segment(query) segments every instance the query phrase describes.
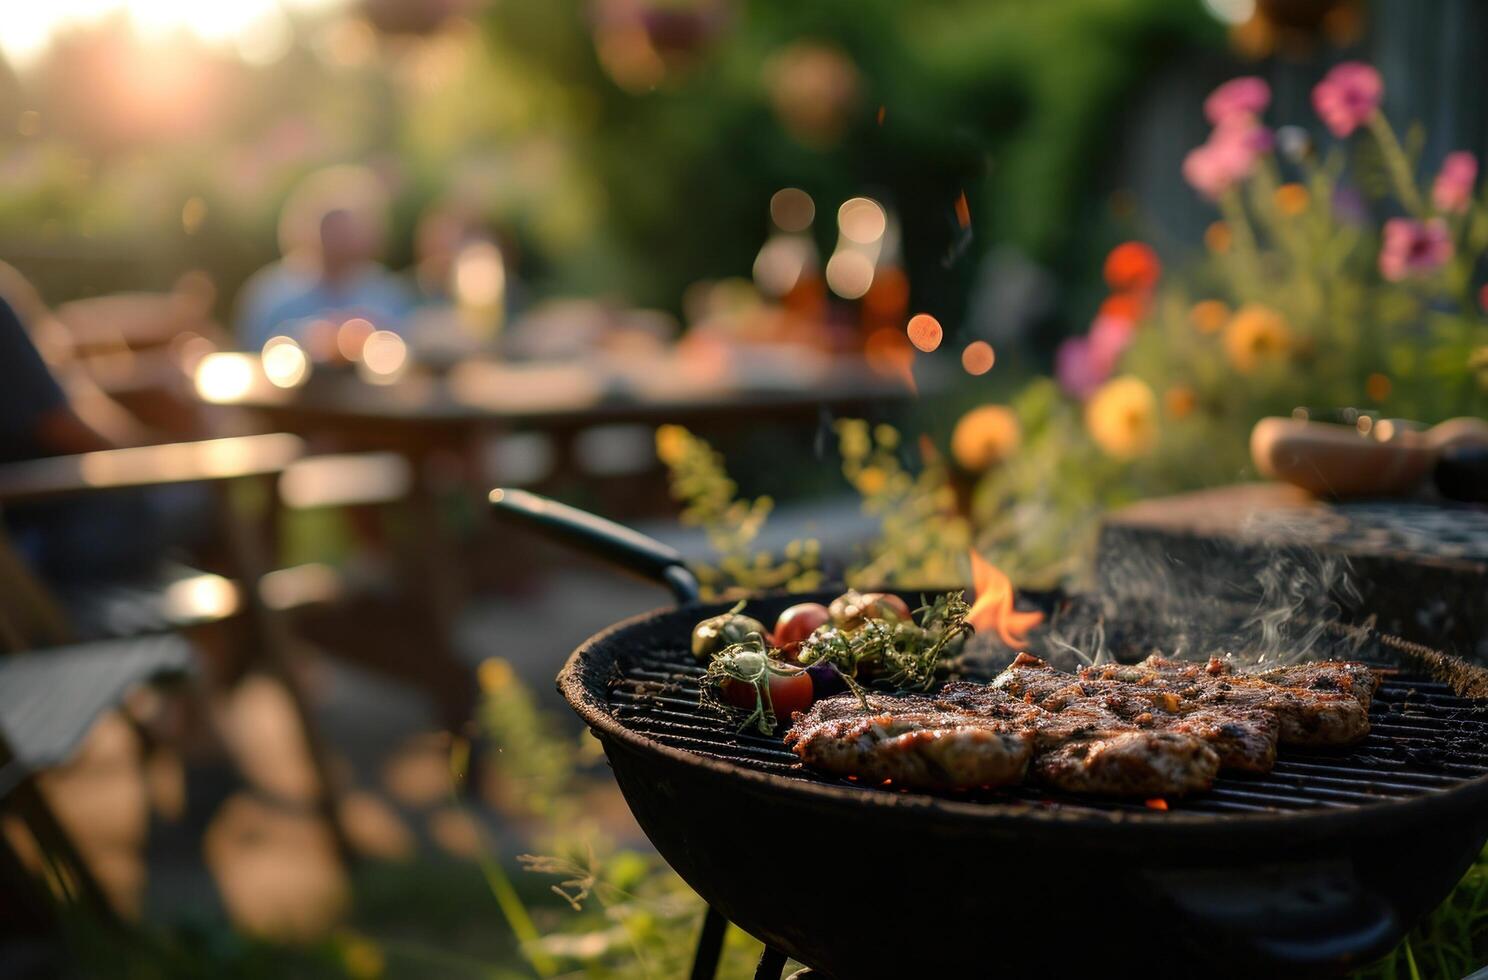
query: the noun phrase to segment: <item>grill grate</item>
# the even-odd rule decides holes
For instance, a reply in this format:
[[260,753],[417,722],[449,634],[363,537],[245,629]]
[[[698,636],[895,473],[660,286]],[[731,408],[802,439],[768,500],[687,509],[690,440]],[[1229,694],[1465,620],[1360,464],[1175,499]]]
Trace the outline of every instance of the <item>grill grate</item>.
[[[1387,675],[1376,694],[1371,713],[1371,733],[1363,742],[1347,749],[1331,750],[1282,747],[1274,770],[1267,774],[1222,773],[1209,792],[1168,801],[1170,810],[1197,813],[1269,812],[1352,807],[1430,793],[1488,773],[1488,714],[1474,702],[1455,696],[1446,684],[1393,674]],[[667,745],[761,771],[811,782],[856,786],[868,792],[904,791],[869,786],[804,768],[779,737],[736,731],[723,719],[698,705],[701,670],[683,650],[666,654],[656,652],[622,660],[608,688],[608,705],[615,718],[627,727]],[[1107,810],[1147,810],[1144,802],[1073,796],[1031,784],[990,792],[958,794],[957,799],[1028,803],[1039,806]]]

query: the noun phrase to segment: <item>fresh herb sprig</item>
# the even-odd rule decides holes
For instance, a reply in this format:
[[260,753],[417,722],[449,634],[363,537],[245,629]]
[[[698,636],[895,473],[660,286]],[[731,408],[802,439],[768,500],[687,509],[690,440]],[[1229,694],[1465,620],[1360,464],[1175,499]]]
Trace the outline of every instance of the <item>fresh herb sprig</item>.
[[[738,719],[738,729],[742,731],[752,726],[764,734],[773,734],[778,722],[771,697],[769,682],[771,675],[791,676],[803,673],[804,669],[772,658],[763,639],[757,634],[752,634],[743,641],[726,647],[714,656],[701,681],[701,699],[704,706]],[[725,701],[722,696],[723,686],[731,681],[753,685],[756,701],[751,709],[741,708]]]
[[953,643],[975,631],[967,619],[970,608],[961,592],[943,594],[928,602],[923,599],[918,611],[921,624],[868,620],[855,630],[824,629],[808,638],[802,645],[799,658],[803,664],[830,663],[847,679],[873,682],[880,687],[896,691],[926,690],[933,684]]
[[931,686],[944,667],[943,659],[957,639],[974,634],[974,627],[966,620],[970,610],[962,592],[943,593],[927,603],[922,596],[922,606],[916,610],[921,624],[918,630],[896,630],[894,640],[885,656],[884,680],[895,689],[925,691]]

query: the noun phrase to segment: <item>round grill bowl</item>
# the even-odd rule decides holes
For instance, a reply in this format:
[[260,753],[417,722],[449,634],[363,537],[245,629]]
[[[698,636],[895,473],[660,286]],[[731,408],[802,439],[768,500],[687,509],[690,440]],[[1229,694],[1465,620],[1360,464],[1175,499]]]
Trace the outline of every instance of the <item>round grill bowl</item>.
[[[1391,949],[1414,921],[1446,897],[1488,839],[1488,777],[1470,776],[1411,796],[1343,806],[1237,813],[1130,810],[1088,801],[958,799],[866,788],[814,775],[769,772],[730,757],[729,729],[719,724],[715,748],[684,749],[639,729],[614,694],[641,662],[684,665],[692,625],[730,607],[716,602],[639,615],[591,637],[571,656],[558,677],[559,691],[602,742],[620,788],[643,831],[677,873],[719,913],[757,938],[837,980],[901,976],[1196,975],[1328,975],[1355,967]],[[830,600],[823,593],[759,598],[747,610],[767,622],[793,602]]]

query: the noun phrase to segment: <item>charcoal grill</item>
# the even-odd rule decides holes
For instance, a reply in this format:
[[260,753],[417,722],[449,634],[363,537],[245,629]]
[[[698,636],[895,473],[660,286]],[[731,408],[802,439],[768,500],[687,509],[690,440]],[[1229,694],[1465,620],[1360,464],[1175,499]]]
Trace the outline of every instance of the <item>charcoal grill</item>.
[[[1348,750],[1284,749],[1273,773],[1222,776],[1211,791],[1153,809],[1142,802],[1078,797],[1030,786],[992,793],[940,796],[867,786],[800,767],[778,737],[738,732],[697,705],[698,669],[687,650],[692,625],[729,605],[696,603],[694,582],[675,552],[632,531],[523,492],[494,491],[495,512],[582,546],[671,587],[684,606],[635,617],[594,636],[572,655],[557,679],[564,696],[601,740],[627,803],[662,856],[710,904],[692,976],[711,977],[726,919],[767,944],[758,976],[777,976],[787,955],[836,980],[898,976],[1334,975],[1382,954],[1452,889],[1488,839],[1488,707],[1420,671],[1451,659],[1390,637],[1350,629],[1337,639],[1358,657],[1389,667],[1373,708],[1369,738]],[[760,596],[749,612],[768,622],[790,603],[830,599],[826,593]],[[1051,613],[1079,598],[1050,593],[1036,598]]]

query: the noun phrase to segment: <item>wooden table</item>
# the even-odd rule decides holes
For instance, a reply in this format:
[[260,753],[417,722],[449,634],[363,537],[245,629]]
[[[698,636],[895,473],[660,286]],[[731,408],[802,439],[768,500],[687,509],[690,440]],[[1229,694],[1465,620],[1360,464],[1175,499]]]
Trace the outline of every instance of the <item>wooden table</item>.
[[[815,426],[824,413],[866,413],[910,397],[904,383],[872,373],[862,361],[745,352],[727,366],[705,367],[673,357],[572,364],[512,365],[472,358],[440,374],[414,372],[387,386],[368,383],[349,370],[315,370],[302,386],[286,388],[271,384],[255,356],[243,354],[228,374],[233,386],[200,392],[209,403],[252,410],[273,430],[297,433],[318,450],[391,450],[407,457],[413,478],[407,505],[415,531],[400,564],[417,612],[414,617],[395,613],[386,603],[361,615],[320,623],[300,619],[300,629],[323,646],[425,683],[435,671],[448,678],[458,660],[453,644],[454,622],[468,588],[458,541],[446,530],[439,503],[448,492],[459,491],[482,503],[493,482],[483,469],[483,449],[492,437],[517,431],[539,432],[553,440],[559,468],[576,463],[575,442],[584,431],[608,425],[682,423],[708,430],[747,429],[768,421],[796,421]],[[439,457],[458,457],[457,478]]]
[[348,370],[315,371],[304,386],[283,389],[270,383],[254,358],[245,365],[252,379],[235,391],[204,395],[212,403],[250,408],[271,418],[275,429],[309,435],[331,431],[341,436],[368,435],[383,449],[414,435],[410,450],[429,444],[459,444],[467,434],[527,430],[561,433],[599,425],[713,422],[749,425],[763,418],[813,418],[822,410],[845,412],[905,401],[909,394],[902,382],[875,374],[861,360],[803,358],[798,362],[780,354],[724,370],[699,370],[697,365],[674,357],[588,364],[542,364],[510,365],[488,360],[467,360],[440,377],[414,373],[387,386],[367,383]]

